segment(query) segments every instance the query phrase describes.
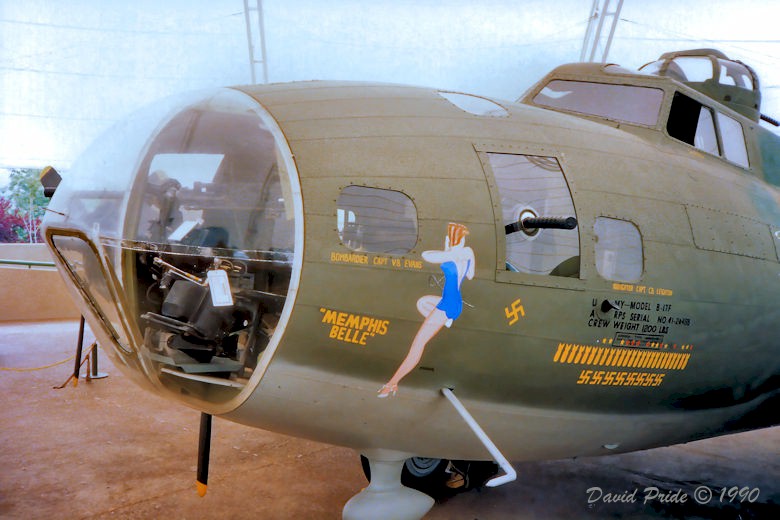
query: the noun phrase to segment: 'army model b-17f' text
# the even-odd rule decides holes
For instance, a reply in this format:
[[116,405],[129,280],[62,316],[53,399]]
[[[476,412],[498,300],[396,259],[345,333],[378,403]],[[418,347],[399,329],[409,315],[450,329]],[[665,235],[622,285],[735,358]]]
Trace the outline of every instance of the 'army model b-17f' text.
[[345,505],[344,518],[420,518],[432,505],[435,494],[448,486],[498,485],[516,476],[508,461],[585,456],[637,450],[777,424],[780,375],[780,139],[760,125],[760,91],[754,71],[712,49],[666,54],[637,73],[614,65],[576,64],[556,68],[515,104],[456,92],[384,84],[313,82],[228,88],[163,102],[112,129],[86,153],[56,190],[44,225],[46,240],[72,293],[102,345],[111,351],[114,362],[141,386],[203,412],[199,483],[205,493],[210,416],[351,448],[363,454],[371,484]]

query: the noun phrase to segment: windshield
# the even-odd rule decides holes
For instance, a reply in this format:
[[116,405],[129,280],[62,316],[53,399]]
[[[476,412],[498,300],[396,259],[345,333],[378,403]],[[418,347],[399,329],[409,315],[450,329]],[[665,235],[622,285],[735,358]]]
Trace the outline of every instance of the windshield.
[[556,109],[601,117],[612,120],[643,126],[656,126],[664,94],[663,90],[654,88],[635,86],[565,80],[552,80],[534,97],[533,102],[538,105]]

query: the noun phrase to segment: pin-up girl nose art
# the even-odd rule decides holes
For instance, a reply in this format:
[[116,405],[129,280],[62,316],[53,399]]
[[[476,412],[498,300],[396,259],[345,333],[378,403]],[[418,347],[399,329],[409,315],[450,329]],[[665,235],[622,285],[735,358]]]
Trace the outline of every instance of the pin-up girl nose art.
[[461,286],[464,279],[473,279],[475,271],[475,259],[473,250],[465,245],[468,230],[466,226],[458,223],[448,223],[444,250],[429,250],[422,253],[423,259],[430,263],[440,264],[444,277],[444,286],[441,296],[427,295],[420,298],[417,302],[417,309],[425,319],[413,340],[409,352],[393,376],[378,392],[378,397],[383,398],[396,395],[399,382],[418,365],[428,342],[444,327],[449,328],[462,313],[463,305]]

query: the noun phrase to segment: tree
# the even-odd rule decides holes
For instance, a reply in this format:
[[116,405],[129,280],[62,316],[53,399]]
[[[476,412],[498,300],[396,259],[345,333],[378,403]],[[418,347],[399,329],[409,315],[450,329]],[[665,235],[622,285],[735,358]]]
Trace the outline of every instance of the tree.
[[21,241],[24,233],[25,221],[12,209],[10,201],[0,196],[0,243],[12,243]]
[[10,182],[4,193],[22,219],[24,240],[33,243],[40,241],[39,229],[41,220],[49,200],[43,194],[43,188],[39,180],[41,169],[11,169]]

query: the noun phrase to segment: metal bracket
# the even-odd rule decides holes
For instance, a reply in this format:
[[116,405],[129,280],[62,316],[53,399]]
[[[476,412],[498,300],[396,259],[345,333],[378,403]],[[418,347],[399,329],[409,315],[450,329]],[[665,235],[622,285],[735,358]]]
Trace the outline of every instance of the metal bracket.
[[514,481],[517,475],[516,472],[504,456],[454,394],[451,389],[445,387],[441,389],[441,393],[446,397],[486,449],[488,450],[495,461],[501,468],[505,474],[491,479],[485,485],[489,487],[496,487]]

